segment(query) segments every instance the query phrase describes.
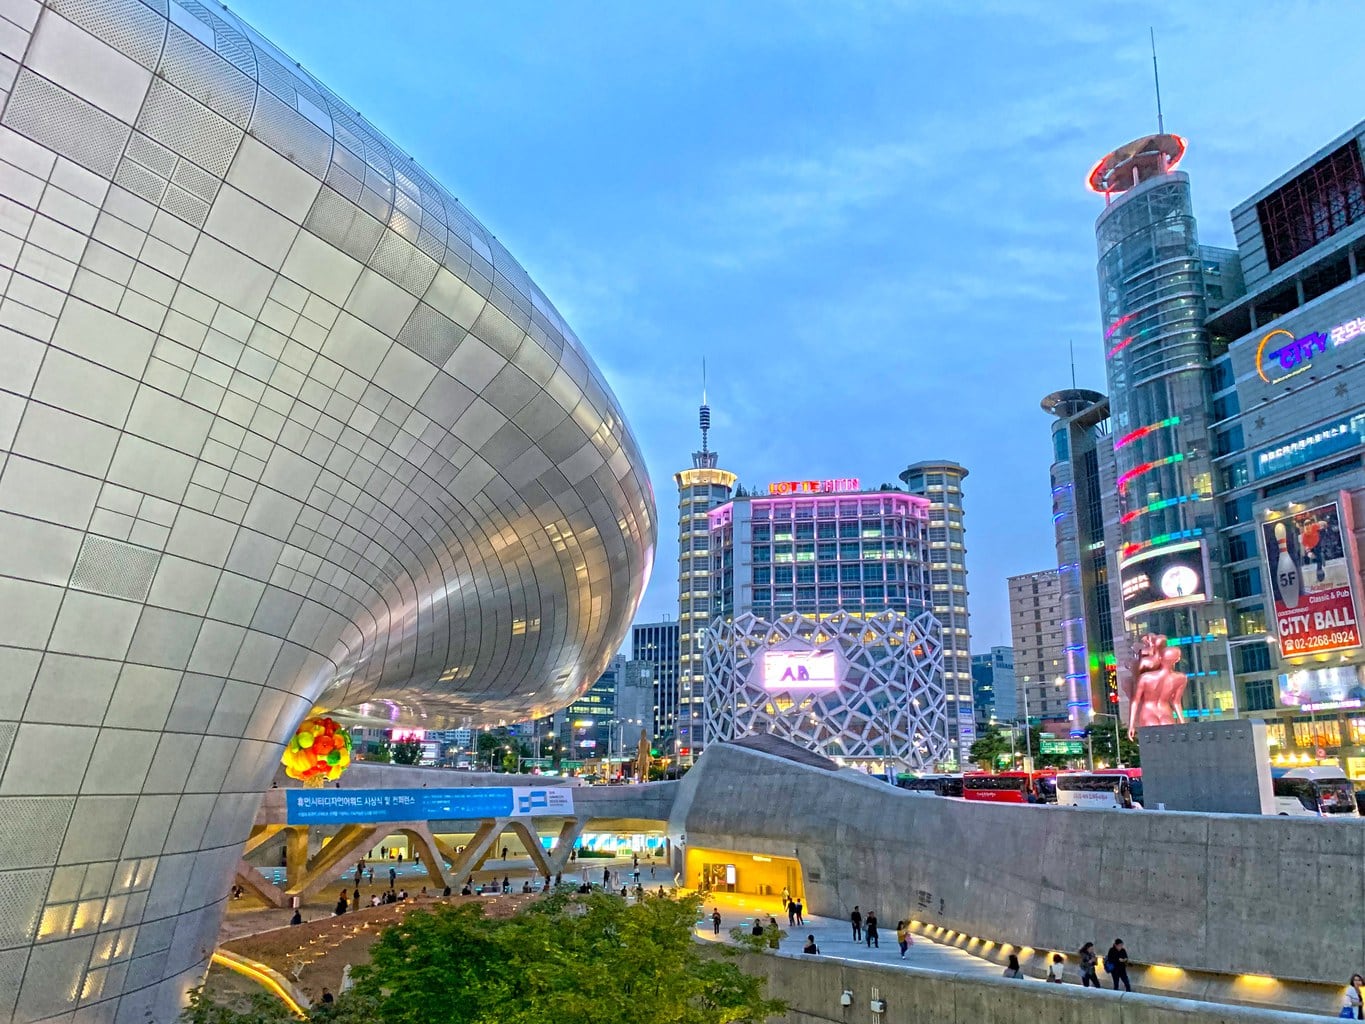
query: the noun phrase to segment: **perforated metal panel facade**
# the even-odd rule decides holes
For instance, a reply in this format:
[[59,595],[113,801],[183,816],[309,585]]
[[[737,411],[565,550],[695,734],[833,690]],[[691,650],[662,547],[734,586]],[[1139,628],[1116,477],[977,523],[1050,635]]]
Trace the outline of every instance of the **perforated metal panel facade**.
[[546,714],[588,687],[626,634],[651,566],[656,515],[640,452],[604,379],[562,318],[495,238],[404,153],[231,13],[190,0],[0,0],[0,612],[0,1020],[169,1021],[206,964],[232,871],[283,740],[313,705],[426,716],[426,726]]

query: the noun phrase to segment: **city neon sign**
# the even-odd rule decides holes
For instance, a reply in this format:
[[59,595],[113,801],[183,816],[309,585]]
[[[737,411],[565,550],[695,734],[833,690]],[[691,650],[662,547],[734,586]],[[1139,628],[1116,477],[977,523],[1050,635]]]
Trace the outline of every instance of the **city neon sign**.
[[[1337,325],[1325,332],[1315,331],[1300,337],[1283,328],[1278,328],[1265,334],[1257,347],[1256,360],[1256,371],[1263,381],[1270,384],[1278,383],[1307,370],[1314,355],[1325,354],[1329,346],[1339,347],[1365,334],[1365,317],[1355,317]],[[1283,374],[1273,379],[1267,373],[1265,367],[1267,357],[1276,361]],[[1272,340],[1281,337],[1287,339],[1274,350],[1266,353],[1267,346]]]
[[768,491],[769,495],[821,494],[856,492],[860,490],[860,478],[835,478],[837,479],[815,480],[781,481],[768,483]]

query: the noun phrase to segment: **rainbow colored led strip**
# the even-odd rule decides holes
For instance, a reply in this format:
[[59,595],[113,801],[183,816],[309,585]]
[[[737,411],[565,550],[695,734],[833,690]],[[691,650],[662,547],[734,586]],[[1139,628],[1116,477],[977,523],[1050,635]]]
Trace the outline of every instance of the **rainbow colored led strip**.
[[1202,496],[1197,494],[1185,495],[1174,498],[1158,500],[1140,508],[1124,513],[1119,519],[1120,524],[1125,524],[1146,513],[1160,510],[1193,501],[1201,500]]
[[1141,427],[1115,441],[1113,449],[1117,450],[1132,442],[1139,440],[1160,429],[1177,425],[1180,421],[1179,416],[1172,416],[1152,424]]
[[1204,532],[1198,527],[1193,529],[1158,535],[1144,541],[1124,544],[1121,549],[1120,557],[1125,560],[1146,549],[1172,541],[1201,537]]
[[1136,477],[1161,466],[1175,464],[1183,461],[1184,453],[1176,453],[1164,458],[1143,463],[1119,477],[1117,487],[1120,493],[1125,492],[1126,484]]

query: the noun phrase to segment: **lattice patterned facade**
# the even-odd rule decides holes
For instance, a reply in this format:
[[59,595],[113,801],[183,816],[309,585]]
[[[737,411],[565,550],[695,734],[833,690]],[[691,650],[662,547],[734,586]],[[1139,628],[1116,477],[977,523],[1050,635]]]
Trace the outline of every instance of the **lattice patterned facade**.
[[[705,703],[707,733],[714,741],[767,732],[844,762],[872,762],[913,769],[928,769],[948,759],[950,747],[942,668],[942,645],[938,620],[928,611],[911,616],[893,610],[864,616],[843,611],[817,616],[786,614],[771,622],[746,612],[730,620],[717,619],[705,633],[704,658],[707,682]],[[763,655],[770,651],[835,651],[838,668],[837,686],[826,689],[781,689],[764,687]]]

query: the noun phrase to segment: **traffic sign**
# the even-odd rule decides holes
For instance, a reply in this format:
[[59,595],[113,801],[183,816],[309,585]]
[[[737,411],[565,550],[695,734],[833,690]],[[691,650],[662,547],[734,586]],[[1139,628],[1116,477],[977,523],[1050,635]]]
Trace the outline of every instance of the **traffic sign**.
[[1040,753],[1051,755],[1078,756],[1083,753],[1084,745],[1080,740],[1065,740],[1048,737],[1042,737],[1040,741]]

